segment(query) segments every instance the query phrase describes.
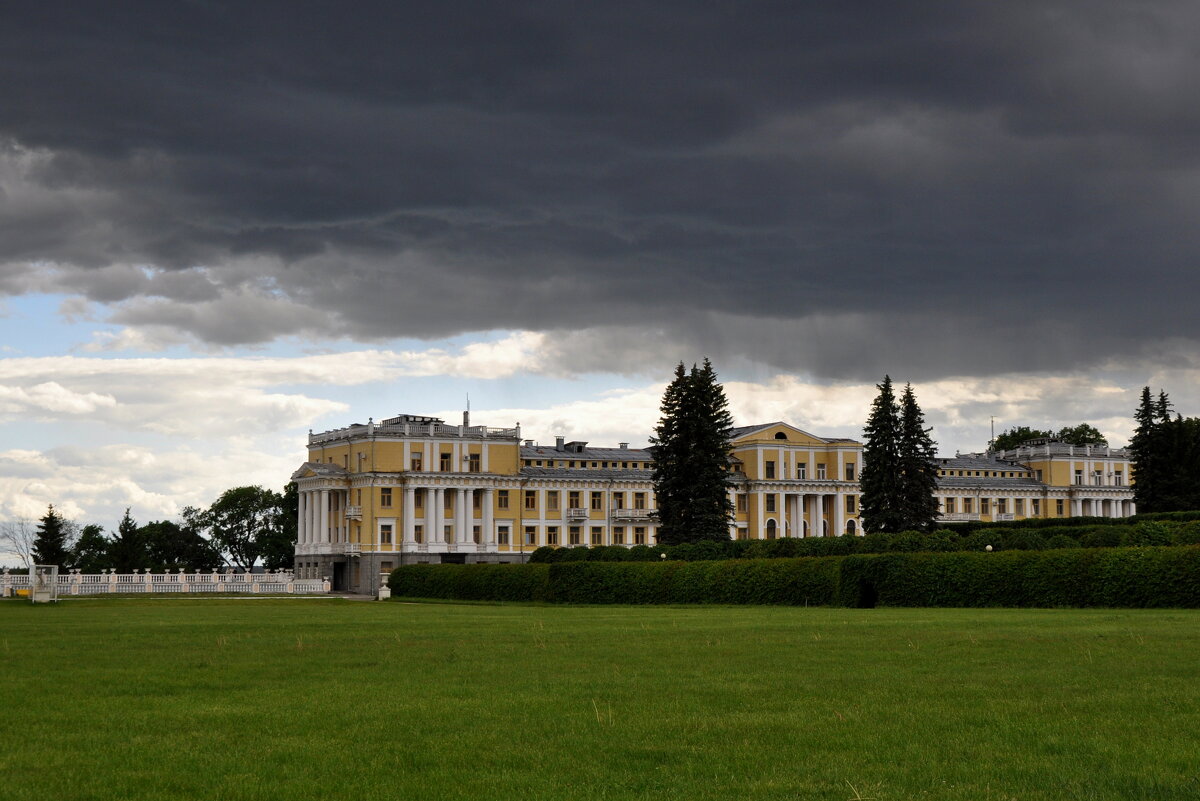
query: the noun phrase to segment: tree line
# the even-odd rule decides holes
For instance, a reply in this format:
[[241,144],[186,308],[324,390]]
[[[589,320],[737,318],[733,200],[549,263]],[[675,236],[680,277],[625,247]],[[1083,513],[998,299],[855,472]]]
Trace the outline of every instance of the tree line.
[[108,533],[98,524],[81,525],[63,516],[52,504],[38,521],[18,520],[0,524],[0,546],[16,554],[26,569],[32,564],[56,564],[63,570],[78,569],[83,573],[182,570],[211,570],[228,567],[248,572],[261,562],[268,569],[292,568],[297,527],[297,488],[290,482],[282,493],[256,485],[227,489],[208,508],[185,507],[177,520],[158,520],[139,525],[127,509],[115,529]]
[[1143,388],[1138,408],[1134,416],[1136,427],[1129,448],[1131,452],[1135,471],[1134,494],[1139,513],[1187,511],[1200,509],[1200,418],[1172,414],[1173,408],[1167,394],[1161,390],[1156,398],[1147,386]]

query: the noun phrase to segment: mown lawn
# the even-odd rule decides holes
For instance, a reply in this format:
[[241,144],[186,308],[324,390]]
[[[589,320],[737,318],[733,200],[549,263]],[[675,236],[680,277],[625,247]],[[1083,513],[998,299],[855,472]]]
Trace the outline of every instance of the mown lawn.
[[50,607],[0,601],[0,798],[111,799],[742,799],[1200,799],[1200,611],[994,610],[491,606],[282,600],[172,600],[72,600]]

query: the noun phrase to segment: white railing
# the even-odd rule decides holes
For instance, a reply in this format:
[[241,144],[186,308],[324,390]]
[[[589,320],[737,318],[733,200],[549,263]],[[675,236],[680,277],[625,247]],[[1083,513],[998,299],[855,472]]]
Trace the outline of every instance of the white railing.
[[979,513],[945,513],[940,515],[938,519],[945,522],[973,522],[981,520]]
[[570,521],[581,520],[586,520],[589,516],[589,510],[581,508],[570,508],[566,510],[566,519]]
[[[57,578],[59,596],[113,594],[178,593],[308,594],[330,592],[329,579],[296,579],[291,571],[282,570],[259,573],[181,572],[152,573],[145,571],[126,574],[109,571],[97,574],[83,574],[77,571],[59,574]],[[30,587],[29,575],[11,573],[6,569],[0,573],[0,598],[13,596]]]

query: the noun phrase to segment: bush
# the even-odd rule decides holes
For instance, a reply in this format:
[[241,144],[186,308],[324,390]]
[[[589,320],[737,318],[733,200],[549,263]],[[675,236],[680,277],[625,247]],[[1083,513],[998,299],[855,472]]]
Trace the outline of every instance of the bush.
[[1090,526],[1079,537],[1080,545],[1086,548],[1103,548],[1116,547],[1120,546],[1123,531],[1118,528],[1107,526]]
[[1003,532],[1002,545],[1002,550],[1044,550],[1047,546],[1047,541],[1041,534],[1034,530],[1024,529],[1016,529]]
[[1014,607],[1200,607],[1200,547],[1167,548],[1081,549],[946,554],[932,553],[846,557],[841,566],[838,601],[844,606],[922,606],[955,607],[1003,606]]
[[1010,607],[1200,607],[1200,546],[1142,547],[1012,551],[989,553],[906,552],[821,558],[617,562],[579,561],[516,565],[407,565],[393,571],[388,581],[395,597],[603,604],[713,603],[871,606]]
[[1059,533],[1052,536],[1047,539],[1047,549],[1080,548],[1078,541],[1072,537],[1066,534]]
[[528,562],[533,563],[547,563],[555,560],[555,554],[557,549],[550,546],[540,546],[533,551],[529,557]]

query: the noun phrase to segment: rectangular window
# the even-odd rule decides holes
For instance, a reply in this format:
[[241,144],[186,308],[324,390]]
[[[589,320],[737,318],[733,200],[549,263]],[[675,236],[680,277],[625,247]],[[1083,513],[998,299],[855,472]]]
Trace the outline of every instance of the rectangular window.
[[593,510],[602,510],[602,493],[594,491],[590,493],[590,508]]
[[554,526],[548,526],[546,530],[547,534],[547,544],[556,546],[558,543],[558,527]]
[[1096,486],[1101,486],[1103,483],[1103,474],[1101,470],[1096,470],[1093,474],[1093,484]]
[[536,526],[526,526],[524,530],[525,540],[525,545],[532,545],[536,544],[536,536],[537,538]]
[[962,510],[964,514],[969,514],[973,512],[973,498],[962,498]]
[[634,532],[634,545],[641,545],[646,544],[646,529],[643,527],[635,527]]
[[559,508],[559,491],[547,491],[547,509],[551,511],[557,511]]
[[845,495],[845,508],[846,512],[851,514],[855,513],[856,501],[854,495]]
[[573,509],[581,509],[581,493],[578,491],[570,491],[568,498],[568,508]]
[[448,524],[443,526],[443,541],[447,543],[453,542],[453,526]]
[[1013,510],[1016,515],[1024,515],[1024,499],[1015,499],[1014,502],[1014,510]]
[[452,452],[444,452],[440,454],[439,465],[439,470],[445,472],[451,471],[452,467]]
[[776,495],[773,493],[768,493],[765,497],[766,512],[776,512]]
[[817,466],[817,480],[824,480],[827,478],[826,467],[826,463],[818,463]]
[[1074,472],[1074,483],[1077,485],[1083,485],[1083,470],[1077,468]]
[[943,509],[944,513],[949,514],[955,513],[955,498],[951,497],[947,497],[943,499]]
[[392,489],[384,487],[380,491],[380,503],[381,507],[392,507]]
[[1038,482],[1043,482],[1043,471],[1039,469],[1035,471],[1035,477]]
[[577,526],[571,526],[569,529],[569,544],[573,546],[582,545],[582,540],[581,527]]
[[388,545],[392,544],[393,528],[391,524],[381,524],[380,529],[380,543],[384,545]]
[[499,545],[509,545],[510,530],[509,526],[500,526],[498,529],[497,539]]
[[624,545],[624,534],[625,530],[624,527],[614,527],[613,532],[613,545]]
[[497,490],[497,508],[505,510],[509,509],[509,490]]
[[1056,499],[1056,515],[1060,517],[1064,516],[1065,506],[1064,499]]
[[643,510],[646,508],[646,494],[643,492],[634,492],[634,509]]
[[537,494],[535,490],[526,490],[524,496],[524,508],[527,510],[536,510],[537,506]]
[[736,511],[739,513],[746,513],[748,510],[748,493],[738,493],[736,497]]
[[803,463],[797,464],[797,478],[800,480],[806,480],[807,472],[807,465]]
[[1117,486],[1123,486],[1123,470],[1116,470],[1114,473],[1114,484]]
[[1007,499],[1001,498],[996,501],[997,512],[1001,514],[1007,514]]
[[468,454],[468,471],[472,473],[481,473],[481,454]]
[[481,543],[481,526],[477,525],[472,526],[473,541],[476,545]]
[[845,466],[845,481],[855,481],[855,463],[847,463]]
[[984,497],[980,499],[980,514],[985,515],[991,514],[991,507],[989,498]]
[[422,472],[422,454],[415,454],[411,456],[411,470],[415,472]]
[[775,479],[775,462],[772,460],[766,460],[765,463],[765,478],[770,479]]
[[414,527],[414,538],[417,543],[424,543],[424,526],[421,524],[416,524]]
[[620,510],[624,509],[624,502],[625,494],[622,492],[614,492],[612,495],[612,508],[615,510]]
[[478,510],[482,508],[482,493],[473,491],[470,491],[472,499],[472,508]]
[[1031,507],[1031,515],[1034,517],[1040,517],[1040,499],[1031,499],[1030,503]]
[[591,532],[591,545],[596,546],[603,545],[603,528],[599,527],[592,527]]
[[444,502],[443,507],[445,511],[451,511],[454,506],[454,493],[451,491],[446,491],[443,496]]

